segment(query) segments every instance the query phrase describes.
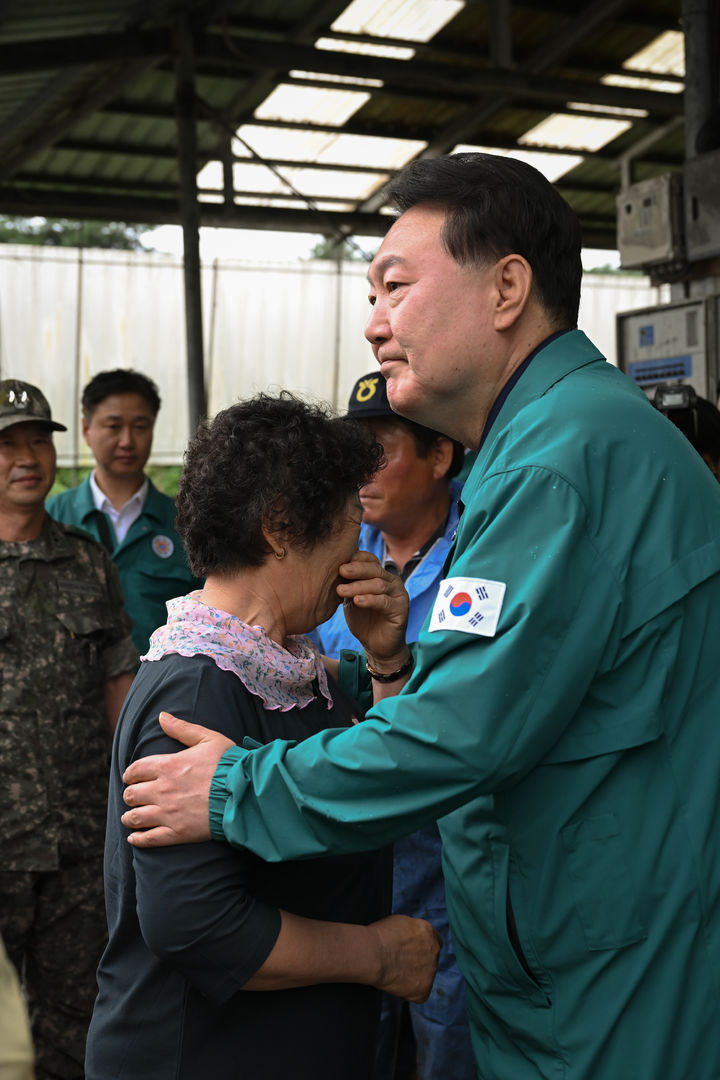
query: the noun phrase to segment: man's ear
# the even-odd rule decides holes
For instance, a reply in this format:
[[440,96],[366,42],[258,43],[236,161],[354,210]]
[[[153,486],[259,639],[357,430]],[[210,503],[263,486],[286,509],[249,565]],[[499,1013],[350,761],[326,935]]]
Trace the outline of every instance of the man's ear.
[[532,269],[526,259],[518,254],[509,254],[500,259],[495,266],[495,281],[497,293],[497,299],[494,314],[494,328],[499,331],[510,329],[526,309],[531,296],[533,281]]
[[435,440],[431,449],[431,453],[433,464],[433,475],[435,479],[441,479],[445,477],[452,463],[454,451],[454,445],[451,439],[443,435],[439,435]]
[[89,421],[84,414],[82,417],[82,433],[84,438],[87,444],[87,435],[89,428]]

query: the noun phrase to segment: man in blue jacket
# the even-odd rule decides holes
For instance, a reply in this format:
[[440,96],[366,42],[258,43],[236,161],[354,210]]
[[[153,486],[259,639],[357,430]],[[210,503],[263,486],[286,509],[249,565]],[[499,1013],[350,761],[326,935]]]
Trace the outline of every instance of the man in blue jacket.
[[136,763],[127,771],[126,822],[139,846],[216,837],[273,860],[368,849],[439,818],[450,923],[466,990],[474,1050],[481,1080],[715,1080],[720,1074],[720,668],[720,486],[685,437],[576,328],[581,270],[579,222],[559,195],[535,170],[518,161],[470,153],[412,163],[393,185],[397,217],[369,270],[372,313],[366,328],[395,410],[479,450],[462,495],[464,508],[436,602],[419,639],[417,669],[406,680],[407,648],[373,661],[373,670],[403,690],[379,702],[352,731],[327,733],[296,746],[277,741],[256,750],[234,747],[203,729],[166,719],[164,729],[192,746],[186,752]]
[[150,634],[166,621],[166,601],[201,586],[189,569],[181,539],[175,528],[175,501],[159,491],[144,472],[151,451],[155,421],[161,404],[157,387],[148,377],[130,369],[116,369],[98,373],[85,387],[82,395],[83,435],[95,458],[95,468],[88,478],[77,487],[58,494],[48,501],[47,510],[56,520],[83,528],[105,545],[118,569],[126,607],[133,621],[133,641],[141,654],[147,651]]
[[[357,379],[350,396],[347,415],[370,429],[384,449],[385,464],[359,493],[363,510],[359,547],[375,554],[384,567],[402,578],[410,600],[407,642],[415,642],[437,594],[442,569],[457,528],[460,485],[452,479],[464,463],[464,447],[438,432],[394,414],[388,402],[385,381],[377,370]],[[394,849],[393,912],[431,920],[443,941],[434,988],[426,1003],[412,1004],[384,994],[375,1080],[404,1080],[411,1075],[419,1080],[472,1080],[476,1076],[465,1009],[465,985],[456,963],[448,922],[441,862],[441,843],[437,824],[433,822],[407,837],[397,839]],[[343,649],[360,650],[362,646],[349,631],[342,607],[312,635],[324,655],[337,659]]]

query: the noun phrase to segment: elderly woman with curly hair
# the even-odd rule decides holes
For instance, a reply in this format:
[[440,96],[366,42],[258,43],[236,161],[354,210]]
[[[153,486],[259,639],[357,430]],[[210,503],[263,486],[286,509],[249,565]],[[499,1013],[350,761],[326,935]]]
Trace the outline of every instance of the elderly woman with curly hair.
[[178,498],[178,525],[195,575],[207,578],[203,590],[168,602],[168,623],[155,632],[122,713],[113,751],[105,869],[110,939],[98,971],[99,992],[88,1040],[86,1080],[370,1080],[381,989],[419,1001],[429,994],[437,951],[434,930],[424,921],[390,915],[391,856],[389,851],[276,865],[212,842],[145,851],[129,847],[121,823],[123,770],[136,758],[181,747],[162,733],[157,716],[166,709],[188,720],[214,718],[214,727],[233,740],[303,739],[324,728],[346,726],[363,719],[359,707],[343,693],[306,634],[344,602],[348,617],[373,663],[390,671],[402,646],[405,599],[397,582],[370,554],[356,552],[361,518],[358,490],[378,468],[382,450],[361,427],[284,394],[277,398],[262,395],[231,407],[201,427],[189,446]]

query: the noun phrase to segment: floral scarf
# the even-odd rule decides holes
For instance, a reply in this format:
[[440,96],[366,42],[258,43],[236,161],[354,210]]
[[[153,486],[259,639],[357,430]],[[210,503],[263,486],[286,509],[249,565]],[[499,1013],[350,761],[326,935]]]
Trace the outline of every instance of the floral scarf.
[[141,659],[151,662],[173,652],[186,657],[205,654],[220,668],[236,675],[250,693],[260,698],[267,709],[285,711],[305,706],[315,699],[314,682],[328,702],[328,710],[333,705],[319,651],[310,639],[302,635],[288,636],[285,648],[273,641],[261,626],[250,625],[233,615],[207,605],[200,600],[200,591],[173,599],[167,602],[168,622],[152,634],[148,651]]

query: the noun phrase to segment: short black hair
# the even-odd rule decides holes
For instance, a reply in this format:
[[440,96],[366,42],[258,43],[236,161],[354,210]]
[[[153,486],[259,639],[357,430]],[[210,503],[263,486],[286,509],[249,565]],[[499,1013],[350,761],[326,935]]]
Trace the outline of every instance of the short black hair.
[[582,274],[580,225],[576,215],[556,190],[538,170],[518,159],[482,153],[465,153],[411,162],[389,186],[391,204],[401,213],[421,204],[436,205],[447,212],[441,238],[446,250],[461,265],[483,265],[513,252],[522,255],[533,269],[533,289],[557,331],[577,327]]
[[120,394],[137,394],[146,400],[155,416],[159,412],[161,401],[157,386],[150,378],[132,369],[123,369],[119,368],[98,373],[88,382],[83,391],[81,401],[84,417],[89,419],[97,406],[107,397]]
[[202,422],[187,448],[177,499],[177,523],[193,572],[199,577],[261,565],[271,552],[263,533],[263,527],[280,539],[309,550],[332,533],[348,501],[377,470],[382,460],[382,449],[368,430],[358,423],[334,416],[328,406],[307,403],[286,391],[275,397],[262,393],[219,412],[212,421]]
[[449,480],[459,473],[464,462],[465,454],[465,448],[462,443],[449,437],[438,431],[417,423],[397,414],[381,418],[405,428],[412,437],[415,445],[417,456],[424,459],[428,457],[433,445],[438,438],[449,438],[453,447],[453,453],[450,465],[445,475],[445,479]]

